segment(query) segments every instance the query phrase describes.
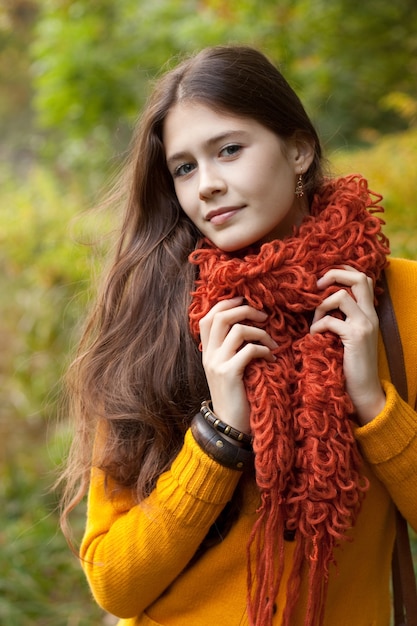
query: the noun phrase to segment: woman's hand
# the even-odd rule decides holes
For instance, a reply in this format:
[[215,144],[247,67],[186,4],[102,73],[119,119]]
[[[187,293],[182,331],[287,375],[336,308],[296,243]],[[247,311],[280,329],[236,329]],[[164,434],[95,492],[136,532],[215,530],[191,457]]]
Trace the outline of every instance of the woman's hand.
[[250,411],[243,381],[244,370],[252,359],[264,359],[271,362],[275,360],[272,350],[278,346],[265,331],[255,326],[246,325],[244,321],[250,321],[255,324],[264,322],[267,317],[265,313],[247,305],[242,304],[244,298],[239,297],[218,302],[200,322],[200,334],[203,352],[203,364],[210,391],[213,409],[222,421],[244,432],[250,433],[250,426],[249,419]]
[[[374,293],[372,280],[364,274],[349,266],[343,266],[343,269],[330,269],[317,283],[319,288],[324,289],[333,284],[350,287],[352,296],[342,287],[335,293],[326,298],[316,310],[310,330],[311,334],[322,333],[326,331],[332,331],[340,337],[344,347],[344,355],[343,364],[347,390],[352,400],[361,424],[365,424],[373,420],[385,405],[385,396],[380,383],[377,364],[377,347],[379,323],[374,304]],[[338,308],[345,316],[344,321],[327,314]]]

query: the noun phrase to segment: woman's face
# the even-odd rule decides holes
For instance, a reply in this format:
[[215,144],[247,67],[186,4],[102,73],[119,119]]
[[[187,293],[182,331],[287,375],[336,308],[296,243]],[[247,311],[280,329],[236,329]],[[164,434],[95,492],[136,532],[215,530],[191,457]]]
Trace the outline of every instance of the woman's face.
[[176,104],[167,115],[164,126],[163,138],[168,168],[173,178],[178,200],[183,210],[204,236],[208,237],[219,248],[229,252],[244,248],[256,242],[264,242],[283,237],[291,232],[292,226],[300,223],[308,209],[304,198],[297,199],[294,192],[298,174],[307,170],[313,159],[314,147],[304,141],[290,140],[285,142],[264,126],[252,119],[215,111],[200,103],[185,101]]

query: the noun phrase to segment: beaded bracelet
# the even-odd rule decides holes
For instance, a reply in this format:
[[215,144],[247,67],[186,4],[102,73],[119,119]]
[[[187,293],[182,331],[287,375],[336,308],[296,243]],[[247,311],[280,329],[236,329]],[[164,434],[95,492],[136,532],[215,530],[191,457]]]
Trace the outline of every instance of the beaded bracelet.
[[225,467],[241,471],[253,464],[253,451],[233,444],[225,439],[215,430],[210,425],[204,418],[201,413],[197,413],[193,419],[191,425],[191,431],[200,448],[205,451],[208,456]]
[[203,401],[200,411],[206,421],[215,429],[225,435],[235,440],[244,444],[249,448],[252,446],[253,438],[252,436],[236,429],[220,420],[210,407],[211,401]]

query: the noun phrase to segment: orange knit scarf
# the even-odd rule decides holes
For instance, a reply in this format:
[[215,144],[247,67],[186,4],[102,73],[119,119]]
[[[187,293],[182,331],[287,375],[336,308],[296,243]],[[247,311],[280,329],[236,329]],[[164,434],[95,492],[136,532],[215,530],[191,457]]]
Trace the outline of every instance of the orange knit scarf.
[[[244,380],[251,409],[251,424],[254,441],[256,479],[261,496],[261,503],[248,546],[248,608],[250,623],[257,626],[268,626],[272,623],[273,605],[279,589],[284,567],[284,532],[295,531],[296,545],[293,566],[287,588],[284,624],[288,626],[300,592],[301,573],[304,562],[309,566],[309,582],[305,626],[322,625],[330,565],[334,560],[334,548],[343,540],[347,540],[349,528],[354,525],[368,484],[360,471],[361,462],[349,421],[355,411],[345,389],[342,363],[343,349],[340,339],[332,333],[310,336],[309,328],[314,310],[335,288],[319,292],[315,281],[331,267],[348,264],[370,276],[375,283],[386,264],[387,240],[381,232],[382,220],[373,214],[384,210],[376,206],[382,198],[369,191],[366,180],[357,175],[326,182],[312,203],[311,214],[285,239],[263,244],[260,249],[240,256],[221,251],[206,241],[190,257],[190,261],[198,266],[199,274],[190,310],[191,330],[198,339],[198,322],[217,301],[241,294],[251,306],[269,313],[264,327],[279,345],[276,362],[253,361],[246,369]],[[251,571],[253,560],[257,571]]]

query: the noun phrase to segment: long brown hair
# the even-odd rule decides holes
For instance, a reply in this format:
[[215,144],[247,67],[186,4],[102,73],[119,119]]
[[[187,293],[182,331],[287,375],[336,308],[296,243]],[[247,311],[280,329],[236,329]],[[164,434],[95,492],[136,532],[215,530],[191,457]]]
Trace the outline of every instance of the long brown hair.
[[[198,347],[189,332],[187,312],[195,278],[194,268],[187,259],[199,240],[199,233],[180,207],[166,163],[162,136],[164,120],[171,107],[180,100],[196,100],[221,111],[255,119],[284,140],[302,132],[315,146],[315,157],[304,179],[309,200],[322,182],[320,143],[316,132],[299,99],[278,70],[259,51],[243,46],[219,46],[204,50],[167,73],[159,80],[142,114],[134,136],[129,158],[112,201],[124,205],[124,217],[112,264],[86,326],[77,357],[70,369],[68,378],[73,417],[76,421],[76,432],[66,470],[62,477],[65,487],[62,503],[63,529],[67,532],[67,515],[80,501],[88,488],[90,467],[93,463],[100,466],[116,483],[135,490],[138,501],[150,493],[159,475],[168,468],[181,447],[185,431],[208,391]],[[102,423],[99,449],[92,460],[92,445],[98,422]]]

